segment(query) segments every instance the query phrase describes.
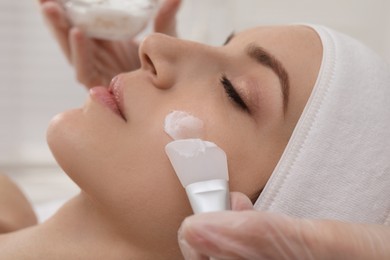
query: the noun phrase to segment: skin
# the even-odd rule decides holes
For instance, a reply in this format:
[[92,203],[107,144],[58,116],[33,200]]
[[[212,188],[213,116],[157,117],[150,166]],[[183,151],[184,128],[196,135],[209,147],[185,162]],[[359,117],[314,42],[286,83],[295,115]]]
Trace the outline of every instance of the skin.
[[9,177],[0,174],[0,233],[6,233],[14,231],[30,226],[37,224],[37,218],[28,200],[23,193],[13,181]]
[[[261,27],[238,33],[226,46],[214,47],[153,33],[143,41],[139,49],[141,68],[132,72],[120,74],[115,80],[123,89],[123,105],[122,112],[126,120],[107,107],[93,90],[83,108],[62,113],[53,119],[48,130],[48,143],[58,162],[64,170],[82,189],[81,194],[68,203],[51,219],[41,225],[12,234],[0,236],[0,258],[46,257],[50,255],[68,259],[182,259],[177,242],[177,231],[184,218],[192,213],[183,188],[180,184],[164,152],[164,146],[172,140],[163,130],[163,123],[166,115],[173,110],[185,111],[201,119],[206,124],[203,139],[213,141],[227,153],[231,189],[253,198],[265,184],[283,151],[312,90],[319,70],[322,54],[322,47],[318,36],[312,29],[302,26]],[[255,42],[281,61],[289,75],[290,93],[287,108],[284,112],[279,79],[272,70],[255,62],[245,54],[245,46]],[[227,96],[220,80],[222,72],[230,79],[249,108],[250,114]]]

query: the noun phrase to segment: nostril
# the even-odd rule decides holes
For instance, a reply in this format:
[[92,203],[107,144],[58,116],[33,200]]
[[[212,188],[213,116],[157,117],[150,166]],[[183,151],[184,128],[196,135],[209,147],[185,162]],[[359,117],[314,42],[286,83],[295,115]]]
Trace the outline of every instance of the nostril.
[[147,54],[144,54],[144,59],[146,62],[147,66],[151,71],[153,74],[157,75],[157,72],[152,60],[151,59]]

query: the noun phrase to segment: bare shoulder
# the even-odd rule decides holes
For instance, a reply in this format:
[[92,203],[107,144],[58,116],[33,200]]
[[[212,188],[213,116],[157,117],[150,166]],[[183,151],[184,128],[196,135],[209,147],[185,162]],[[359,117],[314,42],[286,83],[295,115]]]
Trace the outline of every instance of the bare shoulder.
[[32,254],[28,254],[28,250],[25,245],[25,242],[23,238],[23,232],[25,231],[17,231],[19,232],[14,232],[1,235],[0,236],[0,259],[27,259],[32,256],[30,255]]
[[18,231],[0,235],[0,259],[45,259],[45,253],[43,249],[48,246],[47,242],[49,239],[42,238],[41,233],[38,226],[28,228],[24,229]]
[[0,233],[5,233],[14,231],[31,226],[37,224],[37,219],[32,207],[27,198],[19,187],[8,177],[0,174]]

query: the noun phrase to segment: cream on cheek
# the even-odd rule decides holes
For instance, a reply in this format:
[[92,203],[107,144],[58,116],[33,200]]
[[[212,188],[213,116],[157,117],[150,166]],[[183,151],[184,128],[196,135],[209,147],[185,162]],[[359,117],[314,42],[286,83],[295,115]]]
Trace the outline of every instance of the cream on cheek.
[[173,111],[167,115],[165,119],[164,131],[174,140],[193,138],[200,138],[204,136],[204,125],[203,121],[198,118],[193,116],[186,112],[182,111]]

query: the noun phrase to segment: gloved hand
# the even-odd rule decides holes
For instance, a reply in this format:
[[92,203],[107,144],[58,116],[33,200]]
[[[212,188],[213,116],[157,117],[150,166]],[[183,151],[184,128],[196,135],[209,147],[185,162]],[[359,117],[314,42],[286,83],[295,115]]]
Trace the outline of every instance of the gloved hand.
[[[84,33],[76,27],[72,27],[68,21],[65,12],[59,3],[54,0],[39,0],[41,7],[42,13],[46,20],[67,59],[74,67],[76,74],[77,80],[88,88],[96,86],[108,86],[112,78],[120,73],[134,70],[139,68],[140,64],[138,53],[138,43],[133,40],[127,41],[107,41],[87,38]],[[182,0],[164,0],[164,2],[159,10],[154,22],[155,31],[161,33],[168,34],[172,36],[176,36],[176,21],[175,16]]]
[[179,234],[179,243],[186,260],[203,259],[246,259],[297,259],[301,260],[308,259],[330,259],[334,260],[343,259],[390,259],[390,226],[385,226],[344,223],[336,221],[322,220],[297,219],[282,215],[252,210],[252,205],[249,199],[242,194],[231,194],[233,211],[200,214],[188,217],[182,224]]

